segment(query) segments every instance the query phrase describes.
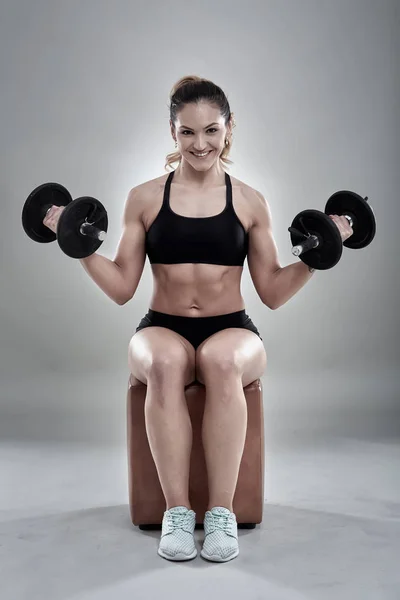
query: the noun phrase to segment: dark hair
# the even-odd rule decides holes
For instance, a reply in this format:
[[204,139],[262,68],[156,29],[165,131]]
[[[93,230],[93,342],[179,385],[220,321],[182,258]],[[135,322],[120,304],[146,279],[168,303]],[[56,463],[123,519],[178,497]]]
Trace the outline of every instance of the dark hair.
[[[211,81],[197,76],[185,76],[175,83],[170,93],[170,103],[169,108],[171,121],[175,123],[179,112],[187,103],[196,103],[204,100],[219,107],[222,116],[225,120],[225,126],[231,119],[234,127],[235,125],[234,118],[231,112],[228,100],[222,89]],[[230,152],[232,145],[232,139],[228,138],[227,142],[219,158],[226,165],[233,164],[233,162],[227,158]],[[168,171],[172,164],[181,160],[181,155],[178,150],[166,156],[165,169]]]

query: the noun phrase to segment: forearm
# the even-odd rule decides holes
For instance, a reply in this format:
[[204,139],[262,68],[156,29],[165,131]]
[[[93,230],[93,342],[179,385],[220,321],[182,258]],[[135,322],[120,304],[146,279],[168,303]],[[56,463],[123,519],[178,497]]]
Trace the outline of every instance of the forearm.
[[290,300],[311,278],[313,275],[314,269],[311,273],[309,267],[301,261],[293,263],[276,271],[269,292],[272,299],[271,304],[272,308],[276,309],[280,307]]
[[79,260],[85,270],[96,284],[115,302],[121,306],[126,301],[127,296],[126,287],[121,268],[113,261],[104,256],[95,253],[87,257]]

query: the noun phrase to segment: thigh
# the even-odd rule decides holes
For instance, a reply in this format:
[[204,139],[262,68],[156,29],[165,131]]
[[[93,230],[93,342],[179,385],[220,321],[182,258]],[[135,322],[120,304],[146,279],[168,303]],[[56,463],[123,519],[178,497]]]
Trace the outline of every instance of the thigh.
[[268,363],[265,349],[260,337],[254,334],[253,330],[245,330],[248,328],[230,328],[218,332],[203,342],[199,347],[196,354],[196,376],[198,381],[206,385],[206,381],[224,381],[229,373],[241,376],[243,388],[251,383],[262,376]]
[[134,334],[129,343],[128,361],[131,374],[131,384],[136,385],[139,383],[147,384],[149,374],[155,366],[161,370],[164,368],[170,370],[172,364],[176,372],[181,372],[185,386],[195,381],[195,365],[196,361],[194,348],[183,336],[167,328],[156,326],[143,328]]

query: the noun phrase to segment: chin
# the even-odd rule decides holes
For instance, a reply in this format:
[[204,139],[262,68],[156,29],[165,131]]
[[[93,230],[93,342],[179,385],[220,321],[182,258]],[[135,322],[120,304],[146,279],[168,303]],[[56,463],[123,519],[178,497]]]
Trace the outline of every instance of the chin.
[[193,163],[191,163],[191,165],[194,169],[198,171],[202,171],[209,170],[211,166],[212,166],[214,161],[210,161],[209,163],[202,165],[197,165]]

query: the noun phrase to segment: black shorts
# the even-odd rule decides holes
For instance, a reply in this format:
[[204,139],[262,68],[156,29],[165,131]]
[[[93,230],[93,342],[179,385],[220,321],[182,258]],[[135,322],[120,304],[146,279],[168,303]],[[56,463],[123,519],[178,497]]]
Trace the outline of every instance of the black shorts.
[[203,317],[189,317],[172,315],[156,311],[149,309],[148,313],[143,317],[135,331],[135,333],[147,327],[156,326],[164,327],[172,330],[183,336],[192,344],[195,349],[207,338],[217,332],[229,328],[239,328],[246,329],[253,332],[262,340],[259,332],[244,309],[236,312],[222,315]]

